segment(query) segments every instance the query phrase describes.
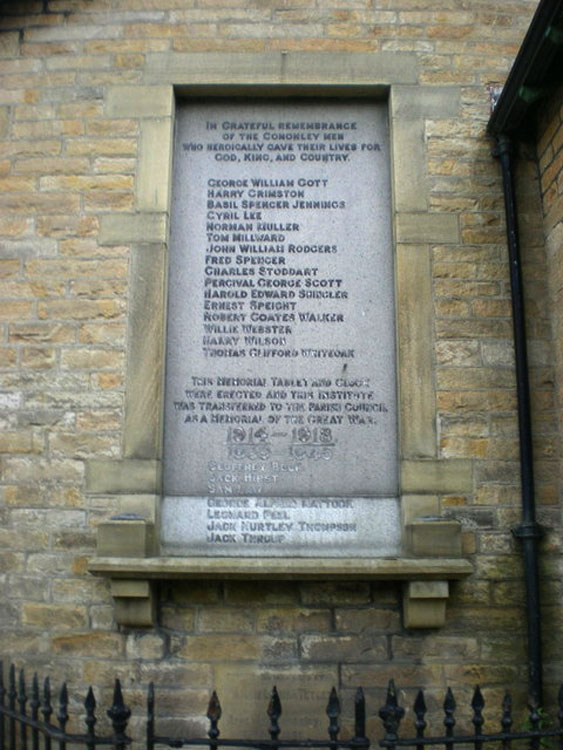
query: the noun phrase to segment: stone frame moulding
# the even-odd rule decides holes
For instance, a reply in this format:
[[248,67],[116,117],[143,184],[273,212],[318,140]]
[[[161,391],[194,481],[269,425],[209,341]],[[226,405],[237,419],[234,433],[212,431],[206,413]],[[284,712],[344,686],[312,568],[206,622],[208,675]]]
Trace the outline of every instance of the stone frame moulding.
[[[105,245],[130,245],[131,259],[123,459],[89,459],[86,469],[86,492],[113,500],[117,516],[99,526],[97,555],[90,560],[89,572],[110,578],[117,624],[127,626],[151,626],[154,622],[154,581],[168,579],[403,580],[403,615],[406,628],[440,627],[444,622],[450,581],[468,576],[473,570],[469,561],[461,557],[461,530],[458,522],[440,518],[440,494],[472,492],[472,461],[460,459],[441,460],[437,457],[433,353],[433,314],[430,251],[433,243],[459,243],[458,217],[451,213],[428,211],[424,130],[426,119],[447,119],[460,115],[459,87],[418,85],[417,57],[410,53],[271,53],[149,53],[143,79],[140,84],[108,87],[104,101],[107,118],[139,118],[139,140],[134,212],[102,215],[99,241]],[[314,98],[387,98],[389,106],[394,257],[396,290],[401,518],[404,554],[397,558],[278,558],[160,557],[158,537],[161,488],[162,415],[166,317],[167,258],[175,103],[176,98],[238,97],[272,99],[288,96]]]

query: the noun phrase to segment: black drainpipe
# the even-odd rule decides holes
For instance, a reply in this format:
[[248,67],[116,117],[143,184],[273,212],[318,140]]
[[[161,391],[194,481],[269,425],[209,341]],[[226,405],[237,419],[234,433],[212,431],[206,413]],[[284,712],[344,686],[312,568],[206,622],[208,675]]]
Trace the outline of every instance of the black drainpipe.
[[542,667],[538,551],[538,541],[542,535],[541,526],[536,522],[535,506],[532,439],[527,351],[517,215],[512,166],[512,143],[509,137],[501,134],[497,136],[497,147],[493,153],[500,161],[502,170],[510,271],[517,388],[522,499],[522,522],[512,530],[515,537],[521,540],[524,560],[528,649],[529,702],[531,706],[537,708],[542,705]]

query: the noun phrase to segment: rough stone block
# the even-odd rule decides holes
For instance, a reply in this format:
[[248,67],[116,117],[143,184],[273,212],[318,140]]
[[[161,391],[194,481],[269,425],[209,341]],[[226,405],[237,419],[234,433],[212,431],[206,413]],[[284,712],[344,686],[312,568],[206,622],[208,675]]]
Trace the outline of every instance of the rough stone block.
[[398,242],[407,243],[458,243],[460,239],[460,234],[457,215],[442,213],[405,213],[397,214],[396,225],[396,236]]
[[401,479],[403,491],[412,493],[439,492],[437,493],[469,492],[473,491],[472,461],[464,459],[452,459],[439,461],[404,461],[401,468]]
[[110,585],[110,589],[112,597],[135,598],[148,598],[150,595],[150,582],[147,580],[112,579]]
[[155,547],[155,532],[154,525],[139,518],[133,518],[125,520],[117,519],[98,525],[97,550],[98,556],[129,557],[145,557],[153,554]]
[[164,325],[166,254],[163,245],[141,245],[133,248],[131,258],[131,282],[129,304],[129,342],[127,372],[126,408],[124,438],[124,452],[126,457],[151,459],[156,457],[161,443],[160,426],[163,352],[162,347]]
[[392,163],[395,185],[395,205],[397,211],[427,211],[427,189],[425,169],[425,150],[423,121],[421,120],[415,122],[398,119],[394,124],[392,130]]
[[401,509],[403,526],[405,527],[414,520],[423,516],[439,516],[439,498],[435,495],[404,495],[401,500]]
[[158,515],[160,500],[160,496],[153,494],[133,494],[129,495],[120,495],[113,498],[116,507],[120,513],[134,514],[157,526],[158,522]]
[[458,117],[460,108],[460,89],[456,86],[411,86],[406,85],[393,87],[391,98],[391,114],[393,119],[408,120],[426,118],[434,120]]
[[160,465],[158,461],[137,459],[114,460],[90,459],[86,467],[86,483],[87,491],[96,494],[116,493],[130,494],[138,492],[145,494],[155,493],[159,491],[159,483]]
[[426,599],[447,598],[449,595],[449,585],[447,581],[413,581],[408,584],[408,591],[410,598],[417,599]]
[[136,206],[139,211],[161,211],[165,212],[169,211],[172,149],[172,118],[144,120],[141,124],[141,140],[137,183]]
[[422,556],[434,556],[457,557],[461,556],[461,526],[460,522],[444,519],[417,519],[407,525],[407,541],[409,550],[415,555]]
[[106,109],[108,116],[117,118],[122,117],[132,118],[137,117],[141,118],[170,117],[173,112],[174,101],[172,85],[132,86],[114,86],[109,89],[106,102]]
[[433,338],[433,327],[432,320],[433,308],[429,250],[425,247],[410,247],[402,246],[397,249],[397,274],[400,380],[401,404],[400,414],[403,456],[434,457],[436,450],[432,348],[429,344]]
[[130,243],[161,243],[167,241],[168,229],[167,214],[159,212],[134,214],[120,213],[103,215],[101,219],[99,240],[101,244],[110,245],[118,245]]
[[0,38],[0,57],[5,58],[15,57],[18,53],[19,37],[19,31],[14,31],[6,32],[5,30]]
[[144,79],[149,83],[203,84],[210,83],[237,84],[282,83],[287,85],[303,83],[319,83],[342,84],[349,87],[355,84],[387,85],[393,83],[415,83],[417,75],[417,61],[414,55],[407,53],[363,53],[334,52],[330,53],[300,52],[231,53],[212,52],[174,53],[148,53],[147,58],[147,72]]

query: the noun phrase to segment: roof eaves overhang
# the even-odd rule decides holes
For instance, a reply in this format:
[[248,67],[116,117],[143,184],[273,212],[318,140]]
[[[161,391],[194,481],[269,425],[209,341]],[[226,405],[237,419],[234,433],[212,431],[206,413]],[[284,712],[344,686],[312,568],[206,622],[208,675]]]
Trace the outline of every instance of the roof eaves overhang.
[[538,6],[515,61],[488,123],[488,131],[492,136],[509,135],[529,136],[532,129],[533,121],[532,113],[536,108],[537,102],[550,95],[556,87],[563,82],[563,0],[541,0]]

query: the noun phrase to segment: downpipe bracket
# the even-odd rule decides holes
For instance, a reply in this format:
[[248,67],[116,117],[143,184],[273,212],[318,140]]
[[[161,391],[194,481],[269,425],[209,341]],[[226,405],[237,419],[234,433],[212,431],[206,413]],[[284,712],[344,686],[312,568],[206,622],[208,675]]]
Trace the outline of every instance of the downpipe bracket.
[[511,531],[514,537],[520,539],[532,539],[541,540],[545,535],[546,531],[544,527],[535,521],[533,522],[526,522],[513,527]]

